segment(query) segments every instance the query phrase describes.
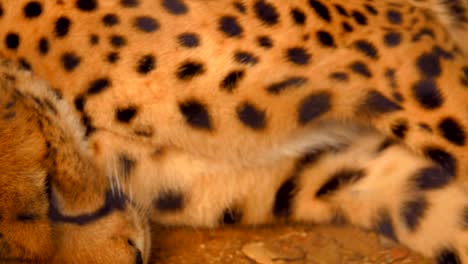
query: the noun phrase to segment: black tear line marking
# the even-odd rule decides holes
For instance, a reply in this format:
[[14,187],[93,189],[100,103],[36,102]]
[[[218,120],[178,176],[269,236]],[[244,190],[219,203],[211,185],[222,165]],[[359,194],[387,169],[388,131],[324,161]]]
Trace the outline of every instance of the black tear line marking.
[[320,189],[316,192],[315,197],[319,198],[330,195],[337,192],[345,187],[353,184],[359,181],[365,176],[365,172],[361,169],[342,169],[333,174],[331,178],[324,183]]
[[105,202],[103,206],[94,212],[90,213],[86,213],[74,216],[65,215],[60,212],[58,208],[58,200],[56,196],[53,192],[50,180],[47,180],[46,187],[46,192],[48,197],[49,205],[49,209],[48,213],[49,219],[55,222],[60,222],[81,225],[85,225],[95,221],[104,217],[110,214],[116,210],[121,210],[125,209],[126,197],[122,194],[114,194],[110,191],[107,191],[105,195]]

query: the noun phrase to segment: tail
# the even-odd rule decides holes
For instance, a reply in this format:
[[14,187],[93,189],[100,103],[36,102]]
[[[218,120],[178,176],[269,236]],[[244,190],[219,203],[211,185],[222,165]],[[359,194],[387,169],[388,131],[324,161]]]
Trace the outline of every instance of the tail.
[[340,220],[369,230],[373,230],[412,249],[425,255],[436,259],[438,263],[468,263],[468,198],[462,187],[458,185],[453,176],[445,169],[426,158],[415,154],[402,145],[376,134],[370,133],[355,139],[348,148],[319,151],[315,151],[313,155],[305,155],[297,164],[295,177],[285,181],[277,193],[273,213],[276,217],[286,217],[291,220],[305,222],[328,222]]

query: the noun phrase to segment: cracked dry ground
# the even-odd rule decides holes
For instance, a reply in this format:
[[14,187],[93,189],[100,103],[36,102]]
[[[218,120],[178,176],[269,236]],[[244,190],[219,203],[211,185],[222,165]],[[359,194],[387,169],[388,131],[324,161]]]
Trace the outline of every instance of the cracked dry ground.
[[407,264],[411,263],[422,264],[428,264],[433,262],[413,253],[401,246],[396,245],[371,233],[365,232],[353,227],[343,226],[277,225],[268,227],[234,227],[208,230],[204,229],[164,227],[157,227],[153,229],[154,255],[150,264],[215,264],[219,263],[238,264],[333,264],[337,263],[356,264]]

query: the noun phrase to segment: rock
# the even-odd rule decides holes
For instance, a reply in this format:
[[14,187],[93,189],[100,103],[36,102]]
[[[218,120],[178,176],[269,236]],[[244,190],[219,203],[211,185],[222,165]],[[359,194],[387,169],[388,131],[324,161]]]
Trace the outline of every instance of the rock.
[[255,242],[257,243],[252,243],[244,245],[242,249],[242,252],[249,258],[260,264],[275,264],[284,263],[280,261],[275,261],[275,259],[277,259],[281,257],[281,256],[272,251],[265,247],[265,244],[262,242]]

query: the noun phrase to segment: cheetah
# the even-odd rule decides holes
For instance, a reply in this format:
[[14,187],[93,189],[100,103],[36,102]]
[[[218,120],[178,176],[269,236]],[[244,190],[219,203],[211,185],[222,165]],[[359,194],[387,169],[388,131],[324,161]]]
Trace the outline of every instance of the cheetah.
[[468,204],[466,183],[468,171],[466,133],[468,126],[468,1],[380,0],[226,0],[208,1],[186,0],[2,0],[0,4],[0,151],[0,260],[18,262],[69,263],[147,263],[151,252],[149,221],[167,225],[206,227],[233,224],[255,225],[283,221],[309,223],[330,223],[339,219],[361,228],[377,232],[441,263],[468,263]]

